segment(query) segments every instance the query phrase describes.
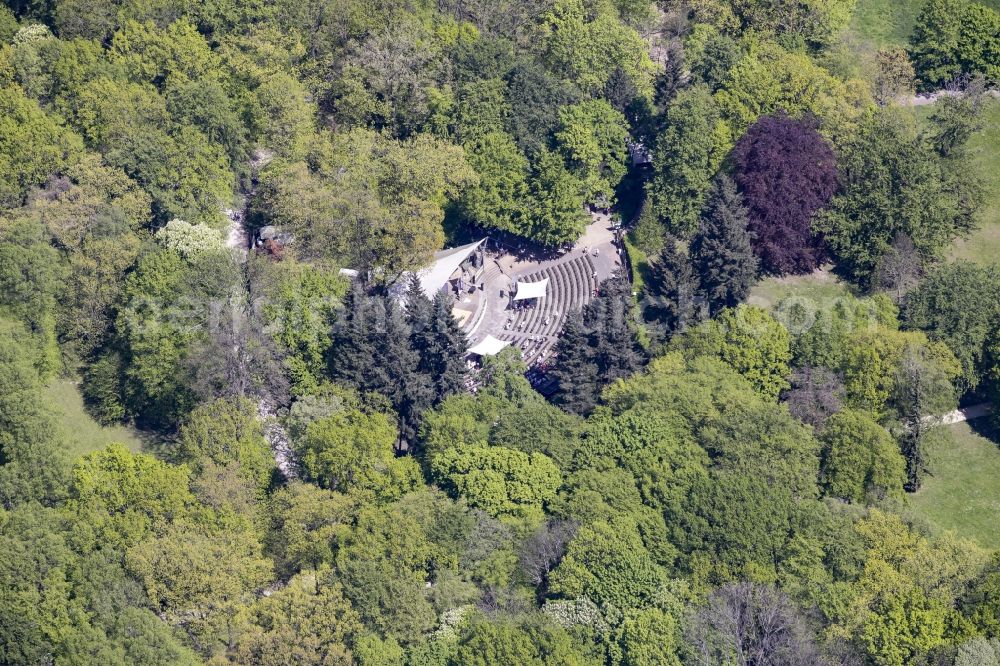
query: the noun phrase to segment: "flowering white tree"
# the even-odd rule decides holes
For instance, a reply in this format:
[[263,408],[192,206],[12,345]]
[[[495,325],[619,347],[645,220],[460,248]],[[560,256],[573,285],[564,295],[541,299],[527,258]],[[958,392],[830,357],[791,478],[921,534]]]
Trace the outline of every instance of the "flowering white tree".
[[205,254],[223,251],[226,246],[221,232],[204,224],[191,224],[181,219],[173,219],[156,233],[156,239],[167,248],[177,251],[184,259],[190,260]]

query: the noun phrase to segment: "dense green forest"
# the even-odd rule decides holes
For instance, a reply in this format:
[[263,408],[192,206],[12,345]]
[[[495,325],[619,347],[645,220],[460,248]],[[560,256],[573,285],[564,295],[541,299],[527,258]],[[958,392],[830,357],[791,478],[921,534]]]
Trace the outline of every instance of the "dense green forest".
[[[486,665],[1000,666],[1000,543],[927,506],[925,483],[943,492],[933,452],[952,446],[940,417],[963,405],[1000,403],[1000,243],[980,262],[953,260],[957,241],[1000,237],[999,161],[1000,13],[967,0],[901,1],[891,17],[871,0],[7,0],[0,8],[0,664],[359,664],[363,666]],[[401,300],[388,287],[441,249],[488,235],[553,253],[578,241],[589,223],[588,206],[610,210],[626,231],[628,273],[606,280],[585,307],[568,315],[551,368],[553,395],[536,392],[516,348],[467,366],[468,343],[443,292],[427,299],[414,282]],[[994,416],[973,423],[987,445],[982,469],[953,460],[1000,507]],[[836,298],[821,298],[795,280],[837,286]]]

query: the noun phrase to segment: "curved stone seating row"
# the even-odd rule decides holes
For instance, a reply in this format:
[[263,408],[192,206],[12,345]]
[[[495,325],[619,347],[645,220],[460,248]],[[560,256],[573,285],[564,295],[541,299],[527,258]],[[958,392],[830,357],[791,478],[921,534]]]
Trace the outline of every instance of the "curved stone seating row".
[[592,299],[597,286],[593,263],[589,256],[580,254],[540,270],[518,277],[521,282],[534,282],[549,278],[548,293],[536,304],[509,311],[509,325],[499,337],[510,341],[521,348],[529,366],[541,359],[543,351],[547,354],[554,344],[568,313],[582,307]]

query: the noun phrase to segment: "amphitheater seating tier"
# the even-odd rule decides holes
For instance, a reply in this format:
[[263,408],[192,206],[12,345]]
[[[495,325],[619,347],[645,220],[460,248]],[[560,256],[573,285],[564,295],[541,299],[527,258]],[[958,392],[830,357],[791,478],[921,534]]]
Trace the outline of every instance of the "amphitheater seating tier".
[[548,356],[556,341],[568,313],[585,305],[591,300],[598,285],[594,275],[594,265],[589,255],[580,254],[517,278],[523,282],[536,282],[547,278],[549,282],[547,295],[537,303],[509,310],[508,326],[496,337],[509,341],[520,348],[529,367]]

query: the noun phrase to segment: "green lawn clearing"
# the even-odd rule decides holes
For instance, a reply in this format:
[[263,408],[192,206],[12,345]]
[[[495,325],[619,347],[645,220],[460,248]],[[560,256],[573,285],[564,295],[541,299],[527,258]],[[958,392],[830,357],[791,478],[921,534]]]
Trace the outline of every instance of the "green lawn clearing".
[[[927,0],[857,0],[849,29],[860,37],[871,42],[877,49],[892,46],[906,46],[918,16]],[[1000,0],[977,0],[982,4],[1000,10]]]
[[974,539],[986,548],[1000,548],[1000,451],[997,443],[974,432],[967,422],[939,428],[928,435],[929,474],[918,492],[910,496],[910,508],[916,517],[922,518],[935,530],[953,530],[960,536]]
[[821,58],[823,64],[841,77],[850,78],[870,79],[875,70],[875,56],[880,49],[906,47],[915,22],[925,0],[857,0],[850,23]]
[[[948,260],[964,260],[982,263],[1000,263],[1000,100],[989,99],[984,113],[983,129],[972,136],[968,144],[969,156],[975,171],[982,180],[985,192],[985,201],[978,220],[979,228],[967,237],[956,239],[947,253]],[[924,123],[934,111],[934,104],[908,108],[919,121]]]
[[925,0],[858,0],[849,28],[862,38],[872,42],[876,47],[897,46],[905,46],[911,33],[917,17]]
[[991,100],[985,113],[984,128],[969,140],[969,149],[973,163],[984,182],[986,193],[986,202],[979,218],[980,228],[967,238],[957,240],[949,254],[950,258],[968,260],[983,263],[1000,263],[1000,100]]
[[828,266],[809,274],[765,279],[758,283],[753,289],[748,299],[748,303],[772,311],[778,303],[791,296],[810,301],[816,306],[824,306],[851,293],[849,287],[835,276]]
[[134,451],[139,451],[144,447],[141,435],[133,429],[125,426],[106,427],[99,424],[85,411],[83,401],[76,383],[71,380],[60,379],[52,382],[46,389],[45,394],[48,404],[59,416],[59,426],[73,457],[76,458],[104,447],[111,442],[123,443]]

